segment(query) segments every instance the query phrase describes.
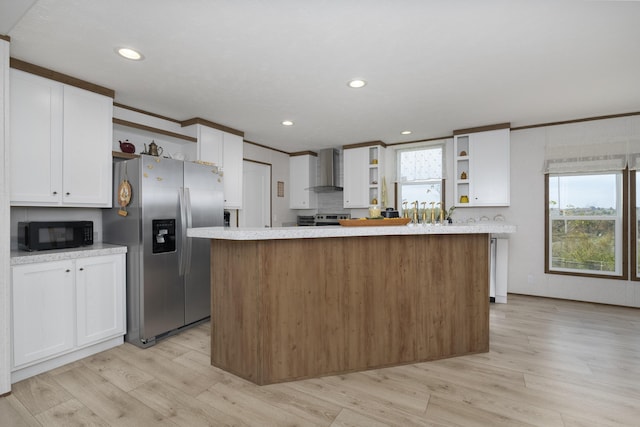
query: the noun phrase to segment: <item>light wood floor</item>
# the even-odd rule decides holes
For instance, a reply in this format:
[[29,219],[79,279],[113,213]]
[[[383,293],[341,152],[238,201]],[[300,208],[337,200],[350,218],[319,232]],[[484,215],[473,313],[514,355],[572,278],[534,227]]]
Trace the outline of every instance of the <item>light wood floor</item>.
[[178,425],[185,426],[229,425],[396,426],[424,425],[447,426],[509,426],[522,425],[551,426],[640,426],[640,310],[583,303],[510,295],[508,305],[491,304],[491,352],[438,361],[259,387],[210,366],[208,324],[183,332],[145,350],[127,344],[13,385],[12,394],[0,400],[0,426],[73,426],[77,425],[134,426]]

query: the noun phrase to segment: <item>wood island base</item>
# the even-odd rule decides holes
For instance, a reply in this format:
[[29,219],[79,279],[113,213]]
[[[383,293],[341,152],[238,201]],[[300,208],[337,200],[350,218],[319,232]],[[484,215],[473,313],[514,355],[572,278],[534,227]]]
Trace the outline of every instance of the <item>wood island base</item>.
[[489,351],[489,234],[440,234],[436,235],[405,235],[269,240],[211,240],[212,287],[211,346],[211,364],[260,385],[438,359]]

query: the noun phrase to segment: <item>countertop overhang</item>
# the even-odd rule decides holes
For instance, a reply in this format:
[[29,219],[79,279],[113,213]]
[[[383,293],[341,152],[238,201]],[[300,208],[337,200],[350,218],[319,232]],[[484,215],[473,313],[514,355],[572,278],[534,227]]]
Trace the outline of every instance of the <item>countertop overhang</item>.
[[341,226],[255,228],[211,227],[192,228],[187,230],[187,237],[202,238],[228,240],[271,240],[294,239],[331,238],[369,236],[421,235],[462,234],[510,234],[516,232],[516,226],[503,222],[483,221],[474,223],[437,225],[375,226],[365,226],[347,227]]
[[19,265],[46,262],[66,260],[82,258],[97,256],[127,253],[127,247],[125,246],[97,242],[93,245],[75,248],[70,248],[50,250],[38,251],[31,252],[19,250],[12,250],[10,253],[10,265]]

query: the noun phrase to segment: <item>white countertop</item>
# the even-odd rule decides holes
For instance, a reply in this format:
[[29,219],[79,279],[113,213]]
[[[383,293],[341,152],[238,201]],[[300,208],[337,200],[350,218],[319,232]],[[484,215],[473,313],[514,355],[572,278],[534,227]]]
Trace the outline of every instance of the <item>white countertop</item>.
[[74,248],[38,251],[31,252],[19,250],[12,250],[10,253],[10,265],[18,265],[45,262],[74,259],[96,256],[116,254],[126,253],[128,247],[124,246],[102,243],[94,243],[94,245]]
[[401,226],[358,226],[354,227],[332,226],[307,226],[264,228],[205,227],[188,229],[186,234],[191,237],[227,240],[266,240],[320,238],[366,236],[401,235],[457,234],[508,234],[516,232],[516,226],[503,222],[484,221],[480,222],[464,224],[416,226],[411,225]]

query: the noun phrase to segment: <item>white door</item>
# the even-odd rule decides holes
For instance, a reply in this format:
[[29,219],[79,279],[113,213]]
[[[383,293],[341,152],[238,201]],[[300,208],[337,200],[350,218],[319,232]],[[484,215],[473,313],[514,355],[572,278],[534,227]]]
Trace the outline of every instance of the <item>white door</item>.
[[245,160],[243,167],[243,207],[239,212],[239,227],[258,227],[262,228],[271,226],[271,165],[263,164]]

